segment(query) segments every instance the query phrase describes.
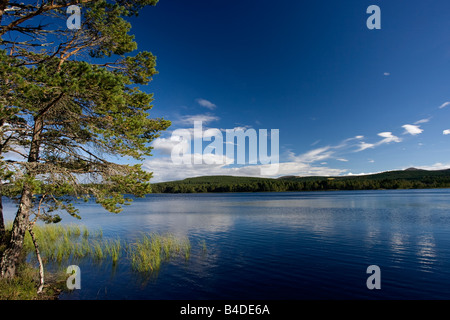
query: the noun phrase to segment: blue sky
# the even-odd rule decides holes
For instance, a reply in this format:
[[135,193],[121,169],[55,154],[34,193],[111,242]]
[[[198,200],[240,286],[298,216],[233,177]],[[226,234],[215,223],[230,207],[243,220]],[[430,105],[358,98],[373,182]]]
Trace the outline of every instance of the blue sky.
[[[151,117],[163,117],[172,121],[173,126],[154,143],[154,156],[145,162],[145,168],[154,172],[155,182],[209,174],[259,175],[251,166],[199,165],[173,165],[170,156],[170,137],[175,129],[193,128],[193,119],[203,120],[204,128],[232,129],[237,127],[259,129],[279,129],[280,170],[277,175],[342,175],[368,173],[413,167],[432,169],[450,168],[450,133],[450,102],[450,24],[450,2],[446,0],[424,1],[375,0],[313,1],[283,0],[279,1],[253,0],[227,1],[205,0],[160,0],[157,6],[148,8],[131,21],[139,49],[153,52],[157,57],[158,74],[144,90],[156,94]],[[381,29],[369,30],[365,23],[370,16],[366,11],[371,4],[381,8]]]

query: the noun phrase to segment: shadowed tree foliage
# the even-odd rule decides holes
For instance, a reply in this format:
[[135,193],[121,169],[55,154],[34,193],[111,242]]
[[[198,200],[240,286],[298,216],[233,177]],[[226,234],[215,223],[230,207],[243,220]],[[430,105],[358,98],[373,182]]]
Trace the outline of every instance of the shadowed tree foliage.
[[229,176],[208,176],[183,179],[185,180],[157,183],[152,185],[152,189],[153,193],[201,193],[212,192],[216,193],[227,192],[276,192],[299,191],[320,191],[343,190],[369,190],[392,189],[416,189],[439,188],[450,188],[450,169],[430,171],[411,168],[410,169],[399,171],[391,171],[368,175],[354,176],[343,176],[329,177],[313,176],[305,177],[287,176],[276,179],[270,178],[243,177]]
[[[149,51],[132,54],[138,47],[130,32],[131,26],[126,18],[137,14],[143,7],[156,4],[157,0],[77,1],[35,1],[17,2],[0,0],[0,155],[1,193],[17,199],[18,209],[10,236],[3,238],[8,242],[0,262],[1,278],[13,277],[22,252],[24,235],[39,218],[48,222],[58,222],[62,218],[53,212],[61,208],[73,216],[79,217],[73,201],[93,198],[107,210],[118,214],[122,206],[130,201],[124,194],[140,196],[150,192],[151,173],[143,171],[139,165],[125,165],[116,163],[112,160],[118,157],[140,160],[151,154],[150,142],[171,125],[168,120],[149,118],[153,95],[142,91],[156,73],[156,59]],[[74,4],[82,7],[82,24],[79,30],[70,30],[66,27],[67,7]],[[4,235],[3,218],[1,214],[0,229]]]

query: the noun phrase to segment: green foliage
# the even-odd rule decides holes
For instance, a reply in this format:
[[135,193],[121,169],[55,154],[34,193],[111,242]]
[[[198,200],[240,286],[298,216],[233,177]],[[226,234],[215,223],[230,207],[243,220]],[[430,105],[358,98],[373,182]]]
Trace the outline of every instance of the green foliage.
[[[38,275],[37,271],[27,264],[21,264],[18,269],[17,275],[15,278],[7,280],[5,279],[0,279],[0,300],[34,300],[46,298],[37,294]],[[46,292],[47,298],[53,298],[48,292]]]
[[[98,262],[109,260],[114,265],[118,264],[122,257],[129,259],[133,270],[144,273],[148,273],[157,272],[163,263],[169,261],[177,256],[182,257],[186,259],[190,259],[191,245],[189,239],[184,237],[178,237],[173,234],[161,234],[153,233],[149,235],[143,233],[134,243],[128,243],[118,239],[103,239],[102,229],[89,231],[86,227],[75,224],[67,225],[56,224],[58,225],[34,225],[33,230],[38,243],[42,260],[46,263],[50,262],[59,263],[68,263],[69,260],[74,261],[81,259],[92,259]],[[30,255],[35,256],[35,249],[29,234],[27,233],[24,243],[24,256]],[[203,252],[206,252],[206,242],[200,242]],[[11,224],[8,224],[7,229],[11,230]]]
[[[156,5],[157,0],[83,1],[83,25],[79,31],[61,30],[57,28],[42,30],[37,21],[29,19],[29,14],[34,12],[64,21],[68,18],[65,11],[72,1],[45,1],[37,7],[31,6],[7,12],[9,21],[26,21],[30,24],[10,25],[1,29],[0,36],[6,39],[9,32],[28,30],[15,42],[0,42],[0,177],[3,182],[1,193],[19,201],[26,187],[33,194],[34,215],[48,223],[60,222],[61,218],[56,212],[61,209],[75,217],[80,218],[75,202],[93,198],[109,212],[120,213],[123,206],[132,201],[123,194],[128,194],[140,197],[151,192],[150,180],[153,174],[142,170],[141,166],[121,165],[105,160],[111,157],[125,157],[141,160],[152,154],[151,142],[170,126],[170,120],[149,117],[152,107],[153,95],[141,89],[150,82],[156,73],[156,57],[149,51],[133,53],[137,48],[128,17],[137,15],[142,8]],[[4,160],[2,156],[8,152],[20,155],[24,160]]]
[[394,171],[381,173],[372,175],[358,176],[320,177],[284,177],[277,179],[224,176],[219,176],[191,178],[180,181],[157,183],[152,185],[152,189],[154,193],[193,193],[216,192],[265,192],[302,191],[350,190],[406,189],[441,188],[450,188],[450,170],[429,171],[421,170],[406,170],[404,171]]

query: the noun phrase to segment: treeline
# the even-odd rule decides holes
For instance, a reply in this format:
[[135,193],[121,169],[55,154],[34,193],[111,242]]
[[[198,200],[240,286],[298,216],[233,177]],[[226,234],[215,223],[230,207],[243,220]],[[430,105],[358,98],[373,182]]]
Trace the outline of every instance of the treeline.
[[216,193],[225,192],[275,192],[300,191],[354,190],[404,189],[450,188],[450,171],[446,170],[439,174],[435,171],[430,174],[426,171],[413,173],[404,171],[384,173],[373,175],[353,177],[336,177],[332,178],[324,177],[288,177],[276,179],[253,178],[239,177],[222,177],[218,176],[212,177],[191,178],[180,181],[158,183],[151,186],[154,193],[205,193],[212,192]]

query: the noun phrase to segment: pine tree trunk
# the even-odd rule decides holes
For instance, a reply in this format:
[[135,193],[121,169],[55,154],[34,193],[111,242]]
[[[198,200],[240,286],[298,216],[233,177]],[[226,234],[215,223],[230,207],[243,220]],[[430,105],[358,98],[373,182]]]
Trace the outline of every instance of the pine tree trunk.
[[[0,262],[0,278],[6,278],[10,279],[14,277],[16,273],[16,269],[23,253],[23,241],[29,225],[29,216],[33,203],[32,199],[33,195],[32,186],[26,183],[25,183],[23,187],[20,203],[13,225],[10,240],[7,248],[4,252]],[[43,127],[42,113],[35,118],[35,122],[32,141],[30,147],[28,163],[33,163],[37,162],[39,158],[39,154],[41,135]],[[34,175],[29,172],[30,177]]]
[[4,240],[5,232],[5,227],[3,215],[3,206],[2,199],[2,195],[0,192],[0,245],[5,239]]
[[14,221],[10,240],[7,248],[4,252],[0,264],[0,278],[13,278],[16,272],[16,268],[20,260],[22,253],[24,237],[29,223],[29,215],[32,203],[32,195],[31,188],[27,185],[25,185],[23,190],[20,205],[16,217]]

